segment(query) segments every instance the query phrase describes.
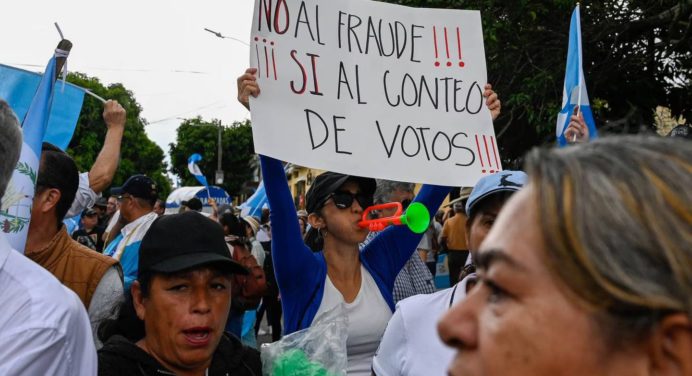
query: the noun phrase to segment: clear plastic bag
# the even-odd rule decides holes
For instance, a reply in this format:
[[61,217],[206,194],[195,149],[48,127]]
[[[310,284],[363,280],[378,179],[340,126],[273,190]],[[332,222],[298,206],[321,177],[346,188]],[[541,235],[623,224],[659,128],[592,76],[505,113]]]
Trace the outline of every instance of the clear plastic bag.
[[263,366],[263,376],[346,376],[347,362],[347,328],[348,324],[343,305],[340,305],[320,316],[312,326],[306,329],[298,331],[284,337],[279,341],[269,344],[263,344],[261,350],[261,358]]

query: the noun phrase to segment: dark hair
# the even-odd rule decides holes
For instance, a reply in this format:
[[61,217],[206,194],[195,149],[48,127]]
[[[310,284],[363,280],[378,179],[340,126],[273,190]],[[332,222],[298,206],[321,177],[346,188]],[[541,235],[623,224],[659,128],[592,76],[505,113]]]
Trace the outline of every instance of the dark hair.
[[241,220],[235,215],[231,213],[224,213],[219,219],[219,223],[224,227],[224,231],[228,231],[227,235],[231,235],[239,237],[245,237],[244,227]]
[[56,146],[43,141],[40,166],[38,176],[36,183],[36,192],[40,193],[49,188],[54,188],[60,190],[61,196],[56,206],[56,216],[59,226],[73,203],[79,183],[79,173],[76,165],[73,159],[67,154]]
[[240,223],[242,228],[242,237],[247,237],[247,230],[250,229],[254,234],[254,231],[251,225],[246,221],[242,219],[240,219]]
[[231,213],[225,213],[219,218],[219,222],[224,229],[225,235],[230,235],[235,237],[237,239],[227,242],[233,245],[244,246],[248,249],[252,248],[248,238],[246,237],[245,226],[245,221],[240,220],[237,216]]
[[314,252],[322,251],[324,247],[324,239],[318,229],[311,227],[305,234],[303,239],[305,244]]
[[470,213],[468,213],[467,224],[468,229],[472,225],[475,218],[482,213],[485,213],[492,210],[496,208],[501,208],[509,199],[515,192],[513,191],[500,191],[483,198],[478,202],[474,205]]
[[265,224],[269,222],[270,216],[270,210],[266,208],[263,208],[261,214],[261,224]]

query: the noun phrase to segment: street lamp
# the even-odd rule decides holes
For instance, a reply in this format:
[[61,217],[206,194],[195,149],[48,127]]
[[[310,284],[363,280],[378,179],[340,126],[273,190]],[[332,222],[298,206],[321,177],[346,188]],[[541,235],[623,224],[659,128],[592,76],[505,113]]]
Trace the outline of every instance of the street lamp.
[[224,173],[221,167],[222,155],[222,126],[219,121],[218,136],[218,151],[217,170],[215,174],[215,181],[217,185],[223,184],[224,180]]
[[[217,185],[223,184],[224,179],[224,174],[221,168],[222,151],[221,148],[221,124],[219,124],[218,141],[218,157],[217,170],[215,174],[215,181]],[[230,36],[226,36],[216,31],[212,30],[208,28],[203,29],[208,32],[221,39],[228,39],[233,41],[238,42],[244,45],[249,46],[248,42]]]

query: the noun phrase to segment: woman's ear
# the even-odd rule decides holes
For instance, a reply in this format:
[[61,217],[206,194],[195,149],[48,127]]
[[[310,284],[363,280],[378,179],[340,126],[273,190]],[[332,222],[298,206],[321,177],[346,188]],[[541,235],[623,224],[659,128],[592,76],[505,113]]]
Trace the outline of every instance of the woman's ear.
[[683,313],[677,313],[665,316],[654,330],[648,341],[649,354],[651,367],[653,374],[666,376],[681,375],[692,375],[692,323],[687,315]]
[[308,221],[311,227],[319,230],[326,226],[323,218],[317,214],[316,213],[312,213],[308,215]]
[[146,309],[143,302],[144,299],[142,295],[141,286],[139,281],[135,280],[131,286],[131,291],[133,302],[134,307],[137,315],[140,320],[144,321],[145,317]]

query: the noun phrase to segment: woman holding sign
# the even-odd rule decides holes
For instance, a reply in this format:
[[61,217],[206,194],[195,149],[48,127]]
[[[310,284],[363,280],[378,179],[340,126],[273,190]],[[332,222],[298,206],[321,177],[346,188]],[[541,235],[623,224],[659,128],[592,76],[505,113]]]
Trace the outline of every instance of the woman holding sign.
[[[391,227],[380,233],[359,252],[358,244],[365,240],[368,230],[358,226],[364,209],[371,205],[376,184],[374,179],[327,172],[317,176],[306,195],[306,206],[311,227],[305,237],[308,247],[301,236],[296,212],[281,161],[265,156],[260,156],[264,182],[271,210],[272,234],[272,254],[284,312],[284,329],[285,335],[309,327],[320,320],[320,316],[344,303],[349,324],[347,341],[348,375],[370,375],[371,361],[394,308],[392,292],[396,276],[415,250],[422,236],[414,233],[404,226]],[[425,205],[431,213],[435,212],[449,191],[448,187],[424,185],[415,200]],[[256,69],[250,68],[238,80],[238,100],[249,109],[249,95],[256,97],[260,92],[255,76]],[[488,100],[499,113],[499,102],[491,90]]]

